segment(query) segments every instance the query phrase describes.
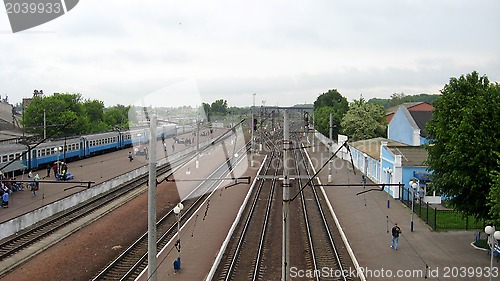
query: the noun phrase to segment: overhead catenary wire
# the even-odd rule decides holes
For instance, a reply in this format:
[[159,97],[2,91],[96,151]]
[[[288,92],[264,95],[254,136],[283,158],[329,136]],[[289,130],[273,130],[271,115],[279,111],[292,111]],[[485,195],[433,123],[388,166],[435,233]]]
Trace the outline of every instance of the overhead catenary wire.
[[[300,192],[304,189],[309,185],[311,185],[311,183],[328,164],[337,154],[342,148],[343,147],[348,147],[348,143],[346,140],[342,145],[338,147],[338,148],[332,155],[318,170],[300,189],[297,194],[290,199],[290,201],[292,201],[296,199],[300,194]],[[351,151],[349,150],[348,150],[349,152]],[[352,161],[352,156],[351,159]]]

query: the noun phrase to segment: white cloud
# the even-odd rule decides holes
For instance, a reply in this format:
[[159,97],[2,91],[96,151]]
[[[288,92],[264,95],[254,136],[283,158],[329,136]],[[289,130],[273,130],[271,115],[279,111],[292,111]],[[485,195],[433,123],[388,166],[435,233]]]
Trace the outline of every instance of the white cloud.
[[[500,81],[500,56],[500,37],[496,31],[500,21],[496,14],[500,7],[500,2],[494,0],[466,1],[320,1],[166,1],[154,0],[141,3],[113,0],[83,0],[66,15],[28,32],[12,35],[5,13],[0,16],[0,94],[8,94],[14,103],[30,95],[34,89],[44,89],[44,93],[61,92],[79,92],[86,98],[102,100],[108,105],[132,103],[140,97],[182,81],[195,81],[201,100],[207,102],[222,98],[228,100],[229,105],[250,105],[252,92],[258,94],[258,100],[266,100],[266,104],[292,105],[296,103],[313,102],[319,94],[335,87],[348,99],[358,98],[361,93],[366,97],[387,97],[395,92],[415,93],[439,91],[449,78],[477,70],[494,81]],[[169,92],[169,100],[177,100],[179,96]]]

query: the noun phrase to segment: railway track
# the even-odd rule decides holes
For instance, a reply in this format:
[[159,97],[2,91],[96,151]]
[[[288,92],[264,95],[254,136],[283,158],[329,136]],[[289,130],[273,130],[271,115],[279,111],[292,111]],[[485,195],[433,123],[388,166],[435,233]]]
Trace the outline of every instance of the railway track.
[[[281,280],[282,255],[282,191],[279,187],[279,176],[283,171],[283,162],[276,148],[270,154],[255,189],[253,190],[252,201],[244,212],[241,220],[235,230],[219,264],[212,280],[224,281],[231,280]],[[353,267],[352,263],[330,214],[325,212],[326,208],[325,199],[318,194],[313,181],[309,181],[311,173],[303,145],[299,147],[300,140],[297,136],[294,141],[295,147],[291,148],[287,161],[289,172],[297,174],[290,181],[291,185],[290,189],[291,195],[298,194],[297,200],[290,202],[290,210],[288,218],[292,232],[290,236],[290,263],[298,269],[312,273],[308,276],[296,276],[293,280],[358,280],[347,274],[343,274]],[[307,183],[312,186],[301,189]]]
[[[128,182],[109,191],[94,197],[76,206],[36,223],[36,224],[0,241],[0,262],[14,256],[18,253],[45,239],[58,230],[73,223],[78,220],[83,218],[105,206],[111,202],[135,192],[137,188],[147,183],[148,179],[148,174],[136,178]],[[182,165],[190,160],[196,155],[196,150],[183,155],[174,161],[171,162],[157,168],[157,175],[167,174],[177,167]],[[217,139],[199,150],[203,151],[223,140],[228,136]],[[3,270],[2,275],[6,274],[20,262],[17,262],[8,269]]]
[[342,242],[339,236],[335,237],[335,228],[330,228],[329,225],[334,225],[329,222],[330,215],[324,211],[323,202],[324,200],[318,195],[317,188],[314,184],[314,180],[307,181],[300,176],[306,176],[306,178],[311,178],[309,167],[305,153],[303,149],[295,149],[296,169],[298,176],[299,186],[303,187],[307,182],[311,183],[307,187],[303,188],[300,195],[306,230],[311,257],[312,265],[310,269],[314,272],[322,272],[314,277],[315,280],[343,280],[341,281],[353,280],[352,277],[345,274],[349,271],[348,267],[352,265],[348,254],[343,251],[343,247],[339,250],[338,244]]
[[[92,280],[131,280],[136,278],[147,266],[148,237],[146,232],[131,245],[119,256],[108,264],[102,271],[95,276]],[[202,206],[208,201],[211,195],[217,189],[218,181],[202,181],[187,197],[190,199],[181,200],[184,206],[180,221],[182,224]],[[166,215],[159,219],[156,226],[158,239],[156,245],[158,251],[168,245],[177,232],[177,221],[176,216],[171,209]],[[243,159],[249,144],[247,144],[237,152],[240,157],[229,159],[218,167],[208,178],[223,178],[230,173],[230,169]],[[191,194],[200,195],[192,198]]]
[[[102,194],[84,202],[72,208],[70,208],[51,217],[39,222],[33,226],[25,229],[12,236],[5,239],[0,243],[0,260],[3,260],[17,253],[41,240],[61,228],[70,224],[96,210],[136,189],[147,182],[147,175],[135,179],[108,192]],[[170,164],[158,168],[157,172],[161,175],[171,170]],[[180,159],[181,162],[186,159]]]
[[[245,219],[239,223],[238,228],[231,239],[232,243],[229,245],[215,274],[213,280],[257,280],[263,273],[261,268],[264,249],[265,244],[266,230],[269,224],[270,213],[274,203],[276,194],[275,190],[276,180],[268,181],[262,178],[260,178],[256,187],[253,191],[251,205],[245,212]],[[278,170],[273,168],[273,163],[278,159],[278,155],[274,151],[267,159],[263,170],[265,174],[277,175]]]

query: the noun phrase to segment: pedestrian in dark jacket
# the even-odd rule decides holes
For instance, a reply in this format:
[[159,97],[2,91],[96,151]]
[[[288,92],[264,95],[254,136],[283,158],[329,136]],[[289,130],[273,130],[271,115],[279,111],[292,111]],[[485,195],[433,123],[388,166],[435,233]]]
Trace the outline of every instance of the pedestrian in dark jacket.
[[398,248],[398,244],[399,236],[402,232],[396,222],[391,232],[392,232],[392,239],[391,248],[395,249],[396,251]]

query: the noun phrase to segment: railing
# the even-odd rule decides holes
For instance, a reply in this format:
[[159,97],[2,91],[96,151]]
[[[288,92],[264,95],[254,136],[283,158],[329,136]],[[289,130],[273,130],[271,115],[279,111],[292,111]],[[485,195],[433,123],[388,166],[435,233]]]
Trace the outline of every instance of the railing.
[[423,202],[417,197],[413,198],[410,190],[404,187],[400,187],[400,198],[401,202],[410,208],[412,207],[412,199],[414,199],[413,206],[413,212],[417,215],[427,224],[433,228],[433,230],[463,230],[484,229],[485,225],[484,220],[477,219],[470,215],[466,215],[461,212],[452,210],[442,209],[435,207],[428,203]]

